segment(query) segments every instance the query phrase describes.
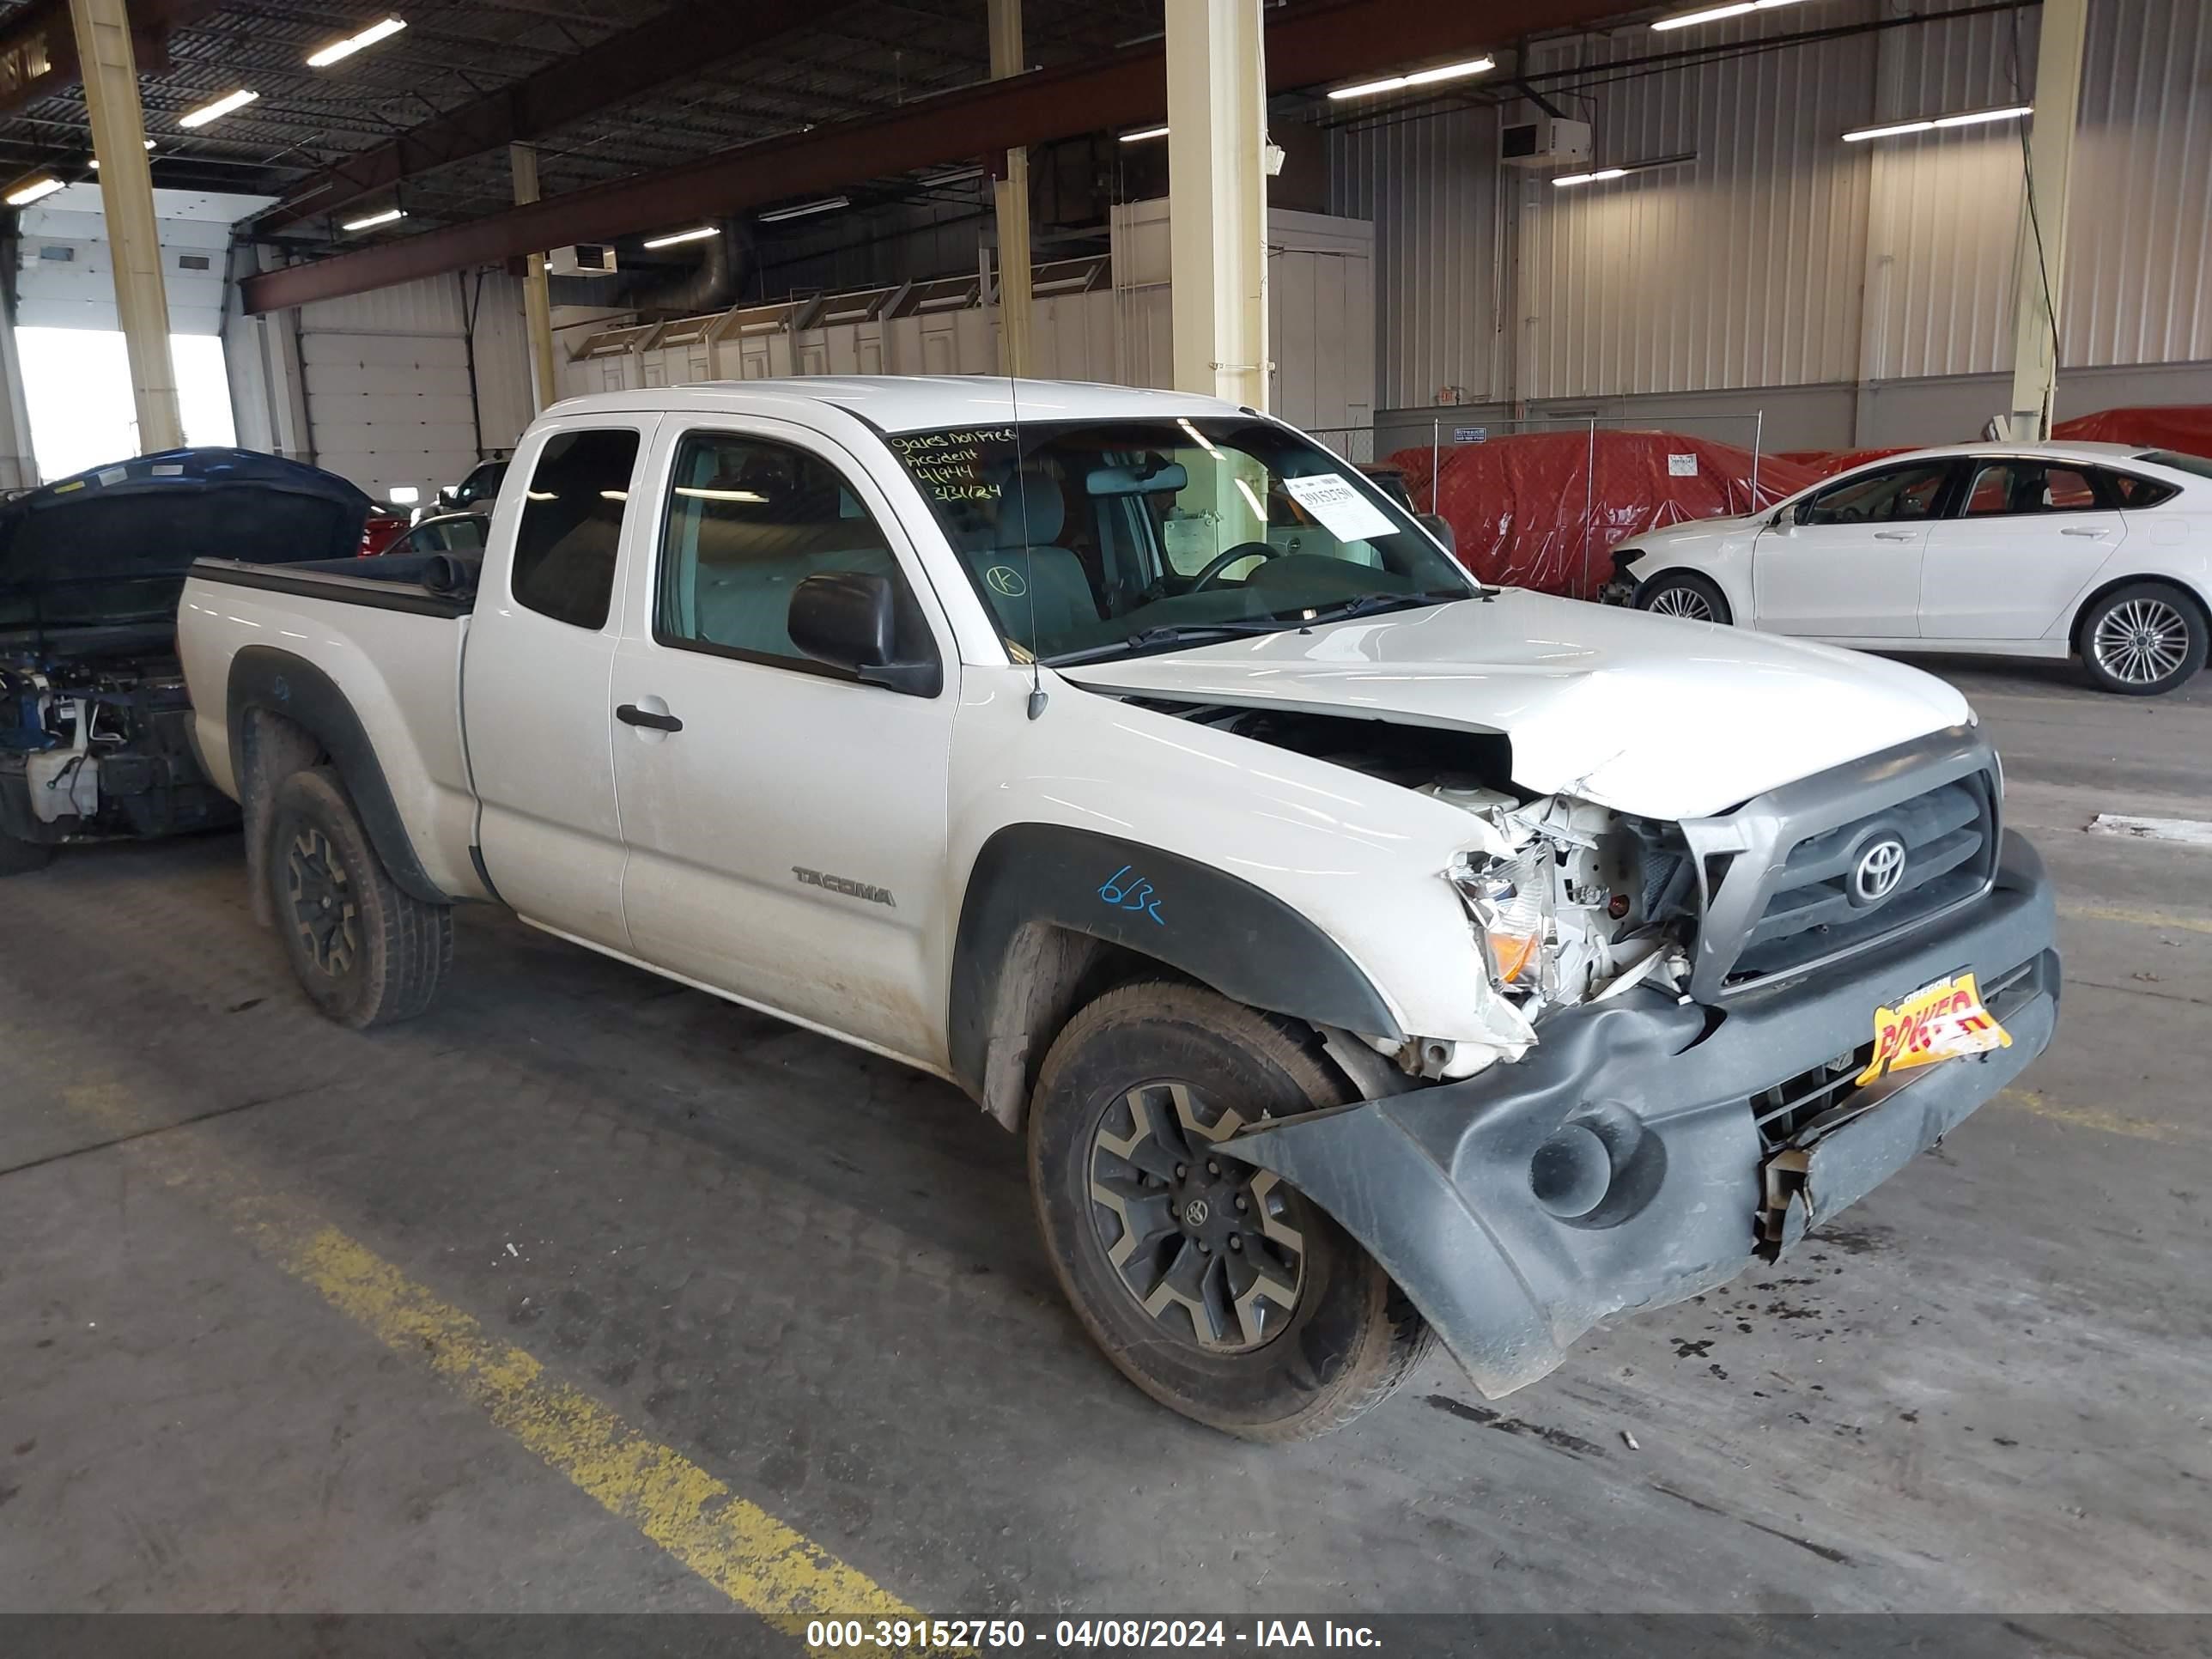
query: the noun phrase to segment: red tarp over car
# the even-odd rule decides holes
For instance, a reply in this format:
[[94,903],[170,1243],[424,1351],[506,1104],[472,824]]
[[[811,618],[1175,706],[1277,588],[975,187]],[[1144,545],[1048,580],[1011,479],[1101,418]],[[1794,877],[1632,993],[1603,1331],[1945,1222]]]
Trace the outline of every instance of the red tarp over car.
[[1745,514],[1769,506],[1817,479],[1812,469],[1771,456],[1760,459],[1753,500],[1751,452],[1736,446],[1669,432],[1601,431],[1593,439],[1588,431],[1511,435],[1444,452],[1440,489],[1431,494],[1432,455],[1427,447],[1391,455],[1416,502],[1431,502],[1452,526],[1461,562],[1483,580],[1587,599],[1611,577],[1610,550],[1634,533],[1686,520]]
[[1835,452],[1813,450],[1781,452],[1779,459],[1808,467],[1815,477],[1826,477],[1864,464],[1908,452],[1911,447],[1899,446]]
[[2212,459],[2212,404],[2130,407],[2107,410],[2057,423],[2053,429],[2053,439],[2064,441],[2120,443],[2147,448],[2168,449]]

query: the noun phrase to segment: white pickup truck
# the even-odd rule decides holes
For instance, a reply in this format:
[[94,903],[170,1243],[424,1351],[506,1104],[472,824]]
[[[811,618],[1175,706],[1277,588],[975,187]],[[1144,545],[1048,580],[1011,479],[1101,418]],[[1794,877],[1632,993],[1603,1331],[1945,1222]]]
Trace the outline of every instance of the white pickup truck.
[[2046,1046],[2060,990],[2051,902],[2037,855],[2002,825],[2002,774],[1965,701],[1920,672],[1844,651],[1475,584],[1425,529],[1354,469],[1279,422],[1206,398],[1112,387],[962,379],[818,379],[648,390],[563,403],[532,426],[504,478],[480,568],[447,556],[272,568],[201,561],[183,596],[179,639],[209,774],[245,808],[252,890],[310,997],[360,1027],[420,1012],[447,972],[457,903],[495,902],[568,939],[948,1078],[1026,1141],[1043,1243],[1075,1310],[1110,1360],[1160,1401],[1219,1429],[1267,1440],[1322,1433],[1381,1400],[1437,1334],[1487,1395],[1542,1376],[1599,1318],[1692,1295],[1784,1250],[1959,1123]]

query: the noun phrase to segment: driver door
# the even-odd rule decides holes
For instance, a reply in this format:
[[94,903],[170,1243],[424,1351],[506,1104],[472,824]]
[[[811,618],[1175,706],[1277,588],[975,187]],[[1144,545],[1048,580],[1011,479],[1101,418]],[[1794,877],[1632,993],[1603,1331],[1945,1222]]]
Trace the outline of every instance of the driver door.
[[1918,637],[1922,573],[1930,526],[1943,510],[1955,483],[1957,463],[1946,458],[1900,463],[1852,474],[1803,500],[1758,539],[1753,559],[1756,625],[1771,632],[1831,639],[1898,640]]

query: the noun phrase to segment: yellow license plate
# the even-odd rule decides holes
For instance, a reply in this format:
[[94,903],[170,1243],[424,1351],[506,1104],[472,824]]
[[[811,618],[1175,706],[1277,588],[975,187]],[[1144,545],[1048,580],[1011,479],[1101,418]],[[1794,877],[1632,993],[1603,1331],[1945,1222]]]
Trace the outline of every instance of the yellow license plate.
[[1983,1006],[1974,975],[1969,971],[1948,977],[1902,999],[1895,1007],[1879,1007],[1874,1016],[1875,1043],[1872,1060],[1856,1080],[1862,1086],[1885,1076],[1953,1058],[1989,1052],[2011,1045],[2012,1038]]

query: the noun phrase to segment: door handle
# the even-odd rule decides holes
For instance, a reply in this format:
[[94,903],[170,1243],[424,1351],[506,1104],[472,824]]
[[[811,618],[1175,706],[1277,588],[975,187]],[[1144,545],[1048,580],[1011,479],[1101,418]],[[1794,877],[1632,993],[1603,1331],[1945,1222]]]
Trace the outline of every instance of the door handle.
[[1874,538],[1888,542],[1908,543],[1917,539],[1918,532],[1876,532]]
[[642,709],[635,704],[626,703],[617,707],[615,712],[617,719],[626,724],[666,732],[678,732],[684,729],[684,722],[673,714],[658,714]]
[[2065,536],[2098,539],[2103,538],[2107,532],[2100,528],[2084,526],[2062,527],[2061,533]]

